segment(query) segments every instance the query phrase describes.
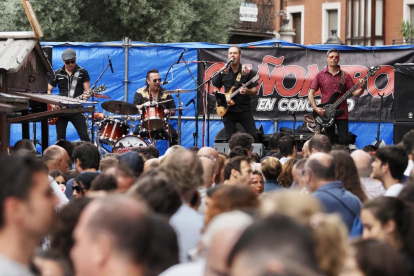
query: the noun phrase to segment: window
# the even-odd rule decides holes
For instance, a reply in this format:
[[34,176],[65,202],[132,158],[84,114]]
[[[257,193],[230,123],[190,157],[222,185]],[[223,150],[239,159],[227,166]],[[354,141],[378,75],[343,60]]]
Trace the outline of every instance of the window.
[[385,2],[384,0],[347,0],[346,9],[347,20],[346,29],[346,45],[384,45],[384,16],[385,12],[384,8]]
[[411,24],[414,24],[414,5],[409,5],[410,13],[410,20]]
[[293,29],[295,29],[296,36],[293,37],[292,42],[295,43],[300,44],[302,43],[301,39],[302,35],[302,31],[301,28],[302,24],[301,13],[293,13],[292,16],[292,23]]

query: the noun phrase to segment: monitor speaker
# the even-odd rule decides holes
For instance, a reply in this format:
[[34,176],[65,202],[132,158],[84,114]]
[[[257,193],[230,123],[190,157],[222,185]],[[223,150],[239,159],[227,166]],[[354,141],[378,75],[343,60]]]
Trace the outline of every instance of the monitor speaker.
[[400,64],[394,64],[395,75],[394,96],[394,121],[410,121],[414,122],[414,63]]

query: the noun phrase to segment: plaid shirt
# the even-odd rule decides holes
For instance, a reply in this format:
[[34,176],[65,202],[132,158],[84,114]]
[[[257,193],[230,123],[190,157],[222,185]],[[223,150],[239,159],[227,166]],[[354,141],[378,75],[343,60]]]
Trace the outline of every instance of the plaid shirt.
[[[341,78],[341,70],[339,66],[339,71],[334,75],[330,73],[327,66],[324,69],[317,73],[310,86],[310,89],[321,90],[322,99],[321,103],[328,102],[333,93],[339,90],[339,86]],[[349,74],[345,72],[345,76],[343,88],[338,98],[346,93],[350,88],[354,86],[354,82]],[[340,110],[345,110],[344,114],[340,115],[335,119],[348,119],[348,113],[347,102],[345,99],[338,108]]]

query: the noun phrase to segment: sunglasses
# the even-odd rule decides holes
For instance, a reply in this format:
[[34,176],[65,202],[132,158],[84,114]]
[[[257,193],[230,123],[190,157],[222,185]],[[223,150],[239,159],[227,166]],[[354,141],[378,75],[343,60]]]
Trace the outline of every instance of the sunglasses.
[[56,181],[57,184],[61,184],[66,185],[66,182],[63,181],[63,182]]
[[161,82],[161,78],[157,79],[154,79],[152,80],[155,84],[157,82]]
[[330,59],[339,59],[339,56],[329,56]]
[[70,64],[75,64],[76,60],[67,60],[66,59],[65,64],[69,65]]

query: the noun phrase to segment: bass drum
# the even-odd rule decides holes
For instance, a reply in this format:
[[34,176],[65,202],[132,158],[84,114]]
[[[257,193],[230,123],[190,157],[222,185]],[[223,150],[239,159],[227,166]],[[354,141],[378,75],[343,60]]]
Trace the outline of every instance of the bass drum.
[[126,135],[116,141],[112,149],[112,153],[116,153],[121,154],[125,152],[131,151],[133,148],[144,147],[148,147],[148,143],[143,139],[134,135]]

